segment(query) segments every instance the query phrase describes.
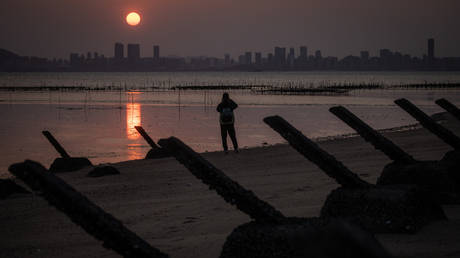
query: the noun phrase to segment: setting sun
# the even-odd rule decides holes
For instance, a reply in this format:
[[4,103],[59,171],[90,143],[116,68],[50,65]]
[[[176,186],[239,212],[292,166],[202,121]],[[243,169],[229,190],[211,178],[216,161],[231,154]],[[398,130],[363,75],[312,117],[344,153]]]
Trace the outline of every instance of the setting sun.
[[126,17],[126,21],[129,25],[133,26],[137,26],[140,23],[141,19],[141,18],[139,14],[135,12],[133,12],[129,13]]

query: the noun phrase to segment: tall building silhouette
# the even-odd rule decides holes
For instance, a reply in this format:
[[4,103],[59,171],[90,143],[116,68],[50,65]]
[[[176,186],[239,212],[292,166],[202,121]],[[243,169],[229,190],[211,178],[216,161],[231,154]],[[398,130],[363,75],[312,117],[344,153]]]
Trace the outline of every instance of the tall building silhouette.
[[140,45],[138,44],[128,44],[128,60],[133,61],[135,61],[140,59]]
[[260,65],[262,64],[262,56],[261,52],[256,52],[255,55],[255,64]]
[[239,55],[238,59],[238,63],[241,65],[245,64],[246,59],[245,61],[245,55]]
[[273,54],[272,53],[268,53],[267,58],[267,60],[268,64],[272,65],[274,61]]
[[224,57],[224,61],[225,65],[229,65],[231,63],[230,58],[230,54],[225,54]]
[[154,60],[159,60],[160,58],[160,47],[158,45],[154,45],[153,48],[153,56]]
[[71,53],[70,56],[70,64],[73,65],[79,65],[81,62],[80,58],[78,53]]
[[366,62],[369,60],[369,52],[367,51],[361,51],[360,53],[361,61]]
[[386,65],[384,66],[389,66],[391,63],[391,61],[393,54],[389,49],[380,49],[380,60],[381,64]]
[[274,61],[275,65],[280,66],[280,65],[284,65],[286,62],[286,48],[276,47],[275,46]]
[[291,67],[294,66],[295,58],[295,52],[294,48],[290,48],[289,51],[289,53],[287,58],[287,62]]
[[305,61],[306,61],[308,56],[307,47],[305,46],[301,46],[300,49],[300,57],[299,55],[300,60]]
[[116,44],[115,42],[114,51],[114,58],[117,59],[123,59],[124,57],[124,45],[121,43],[117,42]]
[[322,59],[322,54],[320,50],[317,50],[315,53],[315,59],[320,60]]
[[252,64],[252,52],[246,52],[245,55],[245,64],[249,65]]
[[434,59],[434,45],[435,43],[433,38],[429,38],[431,39],[428,39],[428,61],[430,64],[433,63]]

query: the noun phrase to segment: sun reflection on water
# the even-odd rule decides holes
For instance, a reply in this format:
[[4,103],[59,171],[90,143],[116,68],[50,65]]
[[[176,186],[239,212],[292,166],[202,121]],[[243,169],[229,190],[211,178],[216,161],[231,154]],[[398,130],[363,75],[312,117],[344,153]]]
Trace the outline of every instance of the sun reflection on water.
[[140,138],[141,137],[134,127],[137,126],[141,126],[141,105],[138,103],[131,102],[126,104],[126,122],[127,138],[130,140],[136,140]]
[[144,154],[140,148],[142,145],[138,140],[142,137],[135,128],[135,126],[141,126],[142,124],[141,108],[141,104],[135,102],[136,98],[139,93],[128,93],[127,98],[128,96],[128,101],[126,104],[126,137],[130,142],[127,146],[127,155],[129,160],[141,159]]

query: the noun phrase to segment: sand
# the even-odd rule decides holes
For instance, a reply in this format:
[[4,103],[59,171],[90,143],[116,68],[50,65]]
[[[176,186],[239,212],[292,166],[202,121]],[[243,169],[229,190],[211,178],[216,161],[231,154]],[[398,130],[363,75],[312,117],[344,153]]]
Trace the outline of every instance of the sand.
[[[225,239],[236,226],[249,221],[249,217],[223,201],[215,192],[210,190],[172,157],[158,160],[138,160],[111,164],[121,171],[120,175],[92,178],[85,177],[88,169],[58,175],[104,209],[122,221],[129,228],[151,244],[173,257],[218,257]],[[233,179],[278,209],[287,216],[313,217],[318,215],[325,199],[330,191],[338,186],[332,179],[286,144],[272,146],[244,149],[239,154],[231,153],[225,156],[222,152],[204,153],[203,156]],[[100,243],[37,195],[16,195],[0,201],[0,257],[119,257],[115,252],[103,248]],[[376,234],[377,238],[388,251],[396,257],[460,257],[460,205],[443,206],[450,220],[431,223],[414,235],[391,234]],[[318,142],[320,146],[328,151],[367,181],[375,183],[382,169],[390,160],[358,136]],[[438,160],[452,148],[422,128],[408,131],[385,132],[385,135],[417,159],[426,160]],[[459,136],[460,122],[445,113],[443,124]]]

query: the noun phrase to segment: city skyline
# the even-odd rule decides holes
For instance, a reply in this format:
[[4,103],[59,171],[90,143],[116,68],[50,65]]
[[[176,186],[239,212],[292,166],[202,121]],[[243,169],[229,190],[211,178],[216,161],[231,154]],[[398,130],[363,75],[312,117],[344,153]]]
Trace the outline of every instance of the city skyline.
[[113,55],[107,57],[97,52],[71,53],[68,59],[49,59],[41,57],[33,57],[21,56],[6,50],[0,49],[0,71],[105,71],[109,72],[126,71],[185,71],[212,70],[268,71],[272,70],[289,71],[330,70],[439,70],[460,70],[460,57],[437,57],[435,38],[428,38],[426,42],[426,51],[421,57],[399,52],[386,48],[379,49],[379,55],[373,56],[366,50],[361,50],[359,56],[351,55],[342,58],[326,55],[319,50],[311,50],[306,46],[298,46],[298,53],[294,47],[289,48],[277,46],[273,47],[273,51],[267,53],[247,51],[234,57],[229,54],[218,57],[195,56],[189,57],[170,56],[166,57],[162,56],[159,45],[151,45],[150,55],[141,56],[141,45],[132,43],[126,44],[119,42],[113,43]]
[[[309,1],[291,0],[286,1],[272,0],[247,2],[240,0],[230,2],[222,1],[200,0],[183,2],[159,0],[154,2],[145,0],[124,1],[120,0],[83,1],[69,0],[61,3],[51,0],[33,1],[22,1],[4,0],[0,5],[1,47],[26,56],[40,56],[48,58],[67,58],[69,52],[97,52],[109,57],[112,52],[111,44],[123,38],[125,44],[133,42],[146,46],[152,43],[163,46],[162,51],[164,56],[221,56],[227,53],[235,56],[246,51],[268,53],[274,45],[290,47],[306,45],[311,49],[320,49],[328,55],[342,58],[348,55],[358,55],[362,49],[367,49],[372,57],[378,54],[380,48],[384,47],[415,56],[422,56],[426,51],[424,40],[428,38],[436,38],[439,48],[437,57],[460,56],[460,35],[456,32],[460,22],[460,18],[456,13],[460,8],[460,3],[455,0],[430,1],[426,0],[407,0],[402,2],[394,0],[378,1],[353,0],[347,1],[331,0],[325,1],[313,0]],[[126,24],[124,15],[133,10],[142,14],[142,23],[134,28]],[[140,50],[143,57],[150,53],[150,48],[145,48]]]
[[[349,56],[360,56],[363,51],[368,52],[370,57],[375,56],[379,56],[381,49],[390,49],[392,48],[381,46],[383,47],[377,47],[373,50],[368,50],[371,48],[365,48],[348,53],[344,52],[343,56],[335,56],[326,52],[321,49],[310,48],[307,44],[304,43],[299,45],[287,44],[288,45],[279,46],[286,49],[296,49],[296,54],[301,52],[300,48],[307,47],[309,52],[308,55],[314,55],[314,52],[319,51],[327,56],[336,57],[340,59]],[[193,53],[183,56],[172,53],[168,53],[161,55],[164,57],[172,57],[170,58],[179,57],[189,58],[198,57],[212,57],[221,58],[228,54],[236,60],[241,53],[260,53],[263,55],[267,55],[274,52],[273,48],[276,48],[272,46],[271,48],[261,50],[256,48],[254,49],[243,48],[242,50],[230,53],[230,51],[223,52],[219,55],[209,55],[197,53]],[[92,49],[88,49],[80,51],[68,51],[67,54],[61,57],[52,57],[36,55],[26,55],[7,48],[0,47],[0,48],[14,53],[21,56],[33,56],[50,59],[69,59],[69,53],[97,53],[106,57],[115,57],[113,47],[106,51],[100,51]],[[142,47],[144,44],[129,41],[117,40],[114,42],[119,43],[126,47],[126,49],[122,52],[127,54],[127,46],[130,45],[140,45],[139,54],[141,58],[150,57],[152,56],[151,46],[159,46],[162,44],[154,43],[149,43],[144,45],[150,47]],[[416,54],[410,54],[412,51],[406,52],[397,49],[391,49],[396,52],[403,52],[415,57],[422,57],[428,54],[425,41],[431,37],[426,37],[421,42],[417,42],[417,45],[423,45],[422,53]],[[438,53],[444,53],[444,49],[436,49],[437,57],[441,58],[448,57],[460,57],[460,54],[451,56],[452,55],[442,56]],[[437,41],[435,49],[444,44]],[[163,54],[168,47],[162,46]],[[112,41],[109,45],[113,45]]]

